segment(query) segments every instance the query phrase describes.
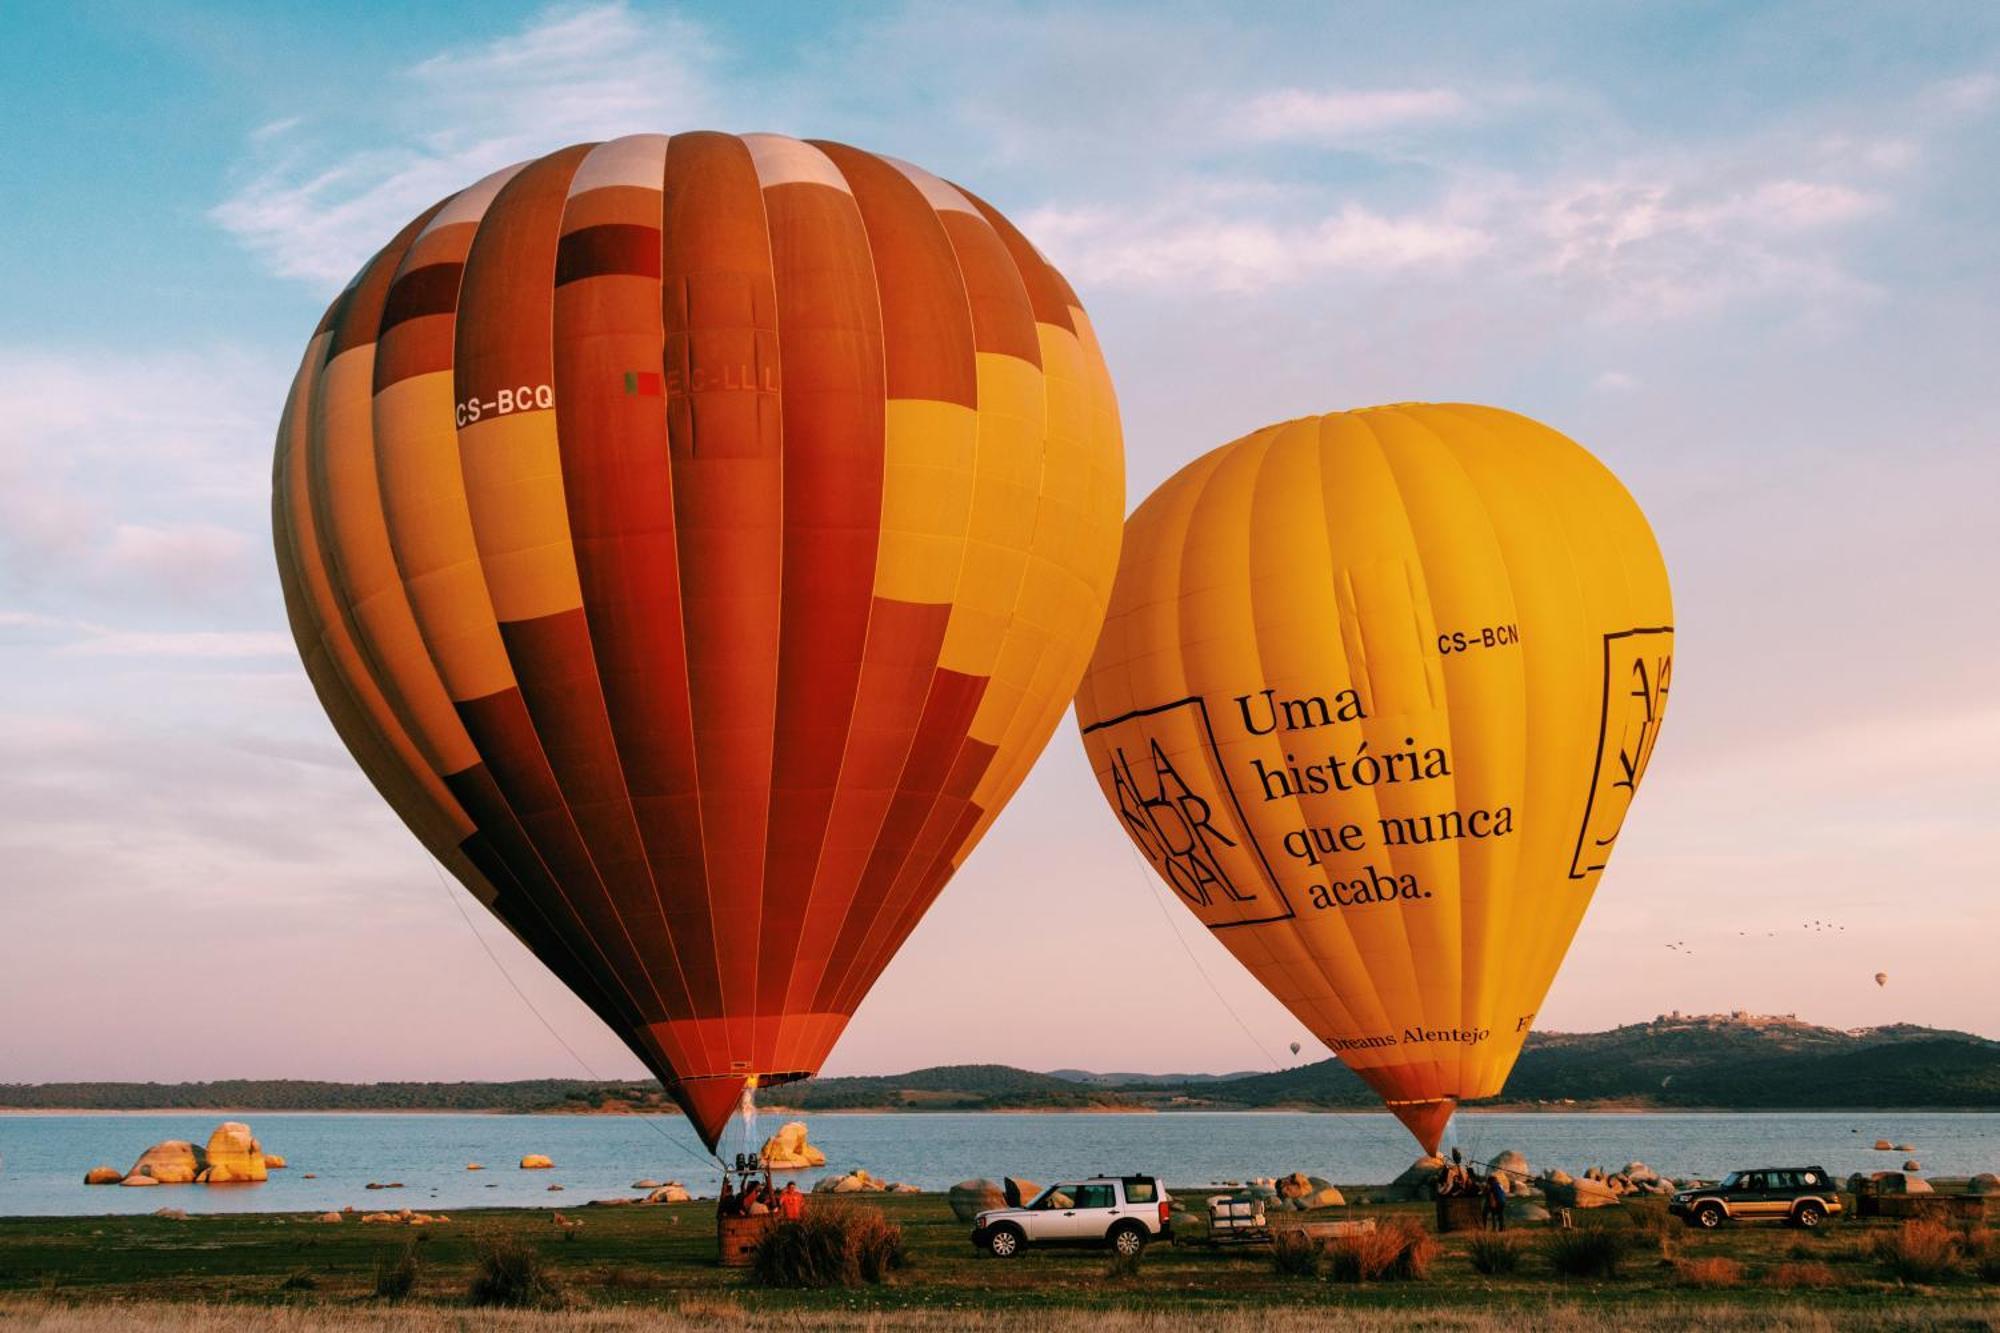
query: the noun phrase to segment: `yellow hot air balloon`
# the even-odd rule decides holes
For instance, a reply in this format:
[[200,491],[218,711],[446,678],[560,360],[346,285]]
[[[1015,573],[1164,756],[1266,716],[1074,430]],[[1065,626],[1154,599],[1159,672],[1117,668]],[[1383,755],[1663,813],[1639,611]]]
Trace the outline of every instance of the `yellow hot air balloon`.
[[1101,786],[1123,828],[1180,899],[1284,1004],[1371,1085],[1431,1152],[1458,1101],[1499,1093],[1595,888],[1653,751],[1671,684],[1673,632],[1668,577],[1646,519],[1613,475],[1575,442],[1522,416],[1475,405],[1396,405],[1275,424],[1203,456],[1163,484],[1130,519],[1105,628],[1076,702],[1080,729]]

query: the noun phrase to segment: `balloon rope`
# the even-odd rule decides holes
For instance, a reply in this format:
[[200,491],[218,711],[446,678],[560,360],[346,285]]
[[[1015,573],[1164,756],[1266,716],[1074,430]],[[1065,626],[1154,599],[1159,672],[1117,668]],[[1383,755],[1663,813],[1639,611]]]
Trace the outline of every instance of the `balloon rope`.
[[[1127,848],[1140,874],[1141,890],[1159,909],[1166,925],[1217,1000],[1265,1057],[1274,1072],[1282,1072],[1283,1067],[1256,1035],[1254,1031],[1229,1002],[1186,940],[1161,894],[1166,892],[1144,857],[1128,841]],[[1351,1118],[1358,1111],[1329,1107],[1323,1114],[1329,1114],[1346,1130],[1355,1133],[1358,1129]]]
[[1263,1055],[1266,1062],[1274,1072],[1281,1072],[1283,1067],[1231,1004],[1210,976],[1175,923],[1165,903],[1159,896],[1156,878],[1137,850],[1128,843],[1127,850],[1138,863],[1146,896],[1154,902],[1167,926],[1216,999]]
[[[608,1081],[598,1074],[543,1014],[514,979],[488,943],[464,908],[458,894],[452,891],[435,859],[427,856],[427,861],[442,890],[490,961],[523,1004],[593,1082],[602,1084]],[[711,1164],[649,1117],[639,1114],[638,1119],[675,1147],[706,1168]]]

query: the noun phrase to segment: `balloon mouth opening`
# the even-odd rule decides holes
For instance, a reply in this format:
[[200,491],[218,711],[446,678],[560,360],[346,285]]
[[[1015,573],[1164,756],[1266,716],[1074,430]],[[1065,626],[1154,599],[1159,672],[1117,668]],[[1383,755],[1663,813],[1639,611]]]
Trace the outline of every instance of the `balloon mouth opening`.
[[[746,1136],[754,1133],[757,1116],[755,1092],[759,1087],[770,1087],[811,1077],[813,1071],[793,1071],[780,1073],[740,1073],[686,1077],[669,1082],[666,1089],[686,1115],[710,1154],[717,1153],[731,1121],[741,1112]],[[756,1145],[747,1145],[753,1152]]]
[[1426,1154],[1435,1156],[1458,1104],[1456,1096],[1416,1101],[1391,1101],[1387,1103],[1388,1108],[1419,1142]]

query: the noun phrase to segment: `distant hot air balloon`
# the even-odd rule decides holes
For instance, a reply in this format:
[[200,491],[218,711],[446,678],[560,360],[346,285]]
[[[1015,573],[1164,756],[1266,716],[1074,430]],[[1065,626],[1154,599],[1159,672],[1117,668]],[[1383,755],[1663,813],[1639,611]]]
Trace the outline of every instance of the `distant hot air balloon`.
[[1208,453],[1163,484],[1131,517],[1106,625],[1076,704],[1087,751],[1117,819],[1175,893],[1290,1010],[1376,1090],[1430,1152],[1458,1100],[1498,1094],[1594,890],[1653,750],[1670,686],[1673,634],[1668,580],[1647,521],[1611,472],[1561,434],[1512,413],[1468,405],[1404,405],[1292,420]]
[[745,1084],[786,1082],[815,1072],[870,985],[1021,781],[1064,711],[1098,631],[1120,541],[1123,477],[1116,402],[1091,326],[1061,275],[990,205],[917,167],[837,144],[699,132],[575,146],[489,176],[410,221],[335,299],[308,348],[277,437],[274,532],[291,624],[318,695],[359,763],[420,840],[645,1060],[713,1147]]
[[1290,1044],[1290,1053],[1295,1057],[1300,1054],[1302,1048],[1301,1043],[1295,1041]]
[[1878,987],[1885,987],[1889,975],[1885,972],[1879,972],[1874,975],[1874,979]]

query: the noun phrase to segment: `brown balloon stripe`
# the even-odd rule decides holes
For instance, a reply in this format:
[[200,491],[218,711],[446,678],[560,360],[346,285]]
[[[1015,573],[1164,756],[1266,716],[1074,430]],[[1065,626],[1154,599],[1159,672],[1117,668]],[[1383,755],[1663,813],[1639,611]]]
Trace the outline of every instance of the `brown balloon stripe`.
[[[853,196],[822,184],[796,183],[765,187],[784,373],[781,394],[785,445],[782,500],[785,529],[780,624],[771,803],[762,895],[756,919],[757,955],[749,1004],[760,1016],[758,1046],[775,1043],[774,1020],[786,991],[796,938],[782,924],[802,920],[842,770],[868,643],[884,485],[885,415],[882,325],[867,237]],[[781,923],[776,932],[765,929],[766,912]]]
[[558,248],[555,283],[558,287],[594,276],[619,275],[658,279],[661,271],[661,240],[659,227],[628,223],[604,223],[564,234]]
[[455,315],[463,267],[461,262],[441,262],[406,271],[397,276],[388,294],[377,332],[378,338],[407,321],[434,315]]
[[599,871],[581,825],[557,784],[534,720],[528,713],[519,690],[512,689],[479,699],[459,702],[457,708],[497,790],[503,794],[521,828],[582,926],[585,935],[603,957],[607,976],[621,981],[618,986],[644,1021],[663,1021],[670,1016],[648,986],[633,986],[633,980],[647,976],[645,964],[624,924],[610,883]]
[[856,888],[851,907],[834,938],[811,1006],[816,1009],[842,1009],[841,996],[850,988],[871,929],[891,910],[890,901],[913,858],[928,858],[925,834],[935,829],[938,806],[949,800],[950,779],[960,754],[975,743],[966,738],[986,689],[988,680],[939,668],[934,672],[917,733],[892,802]]

